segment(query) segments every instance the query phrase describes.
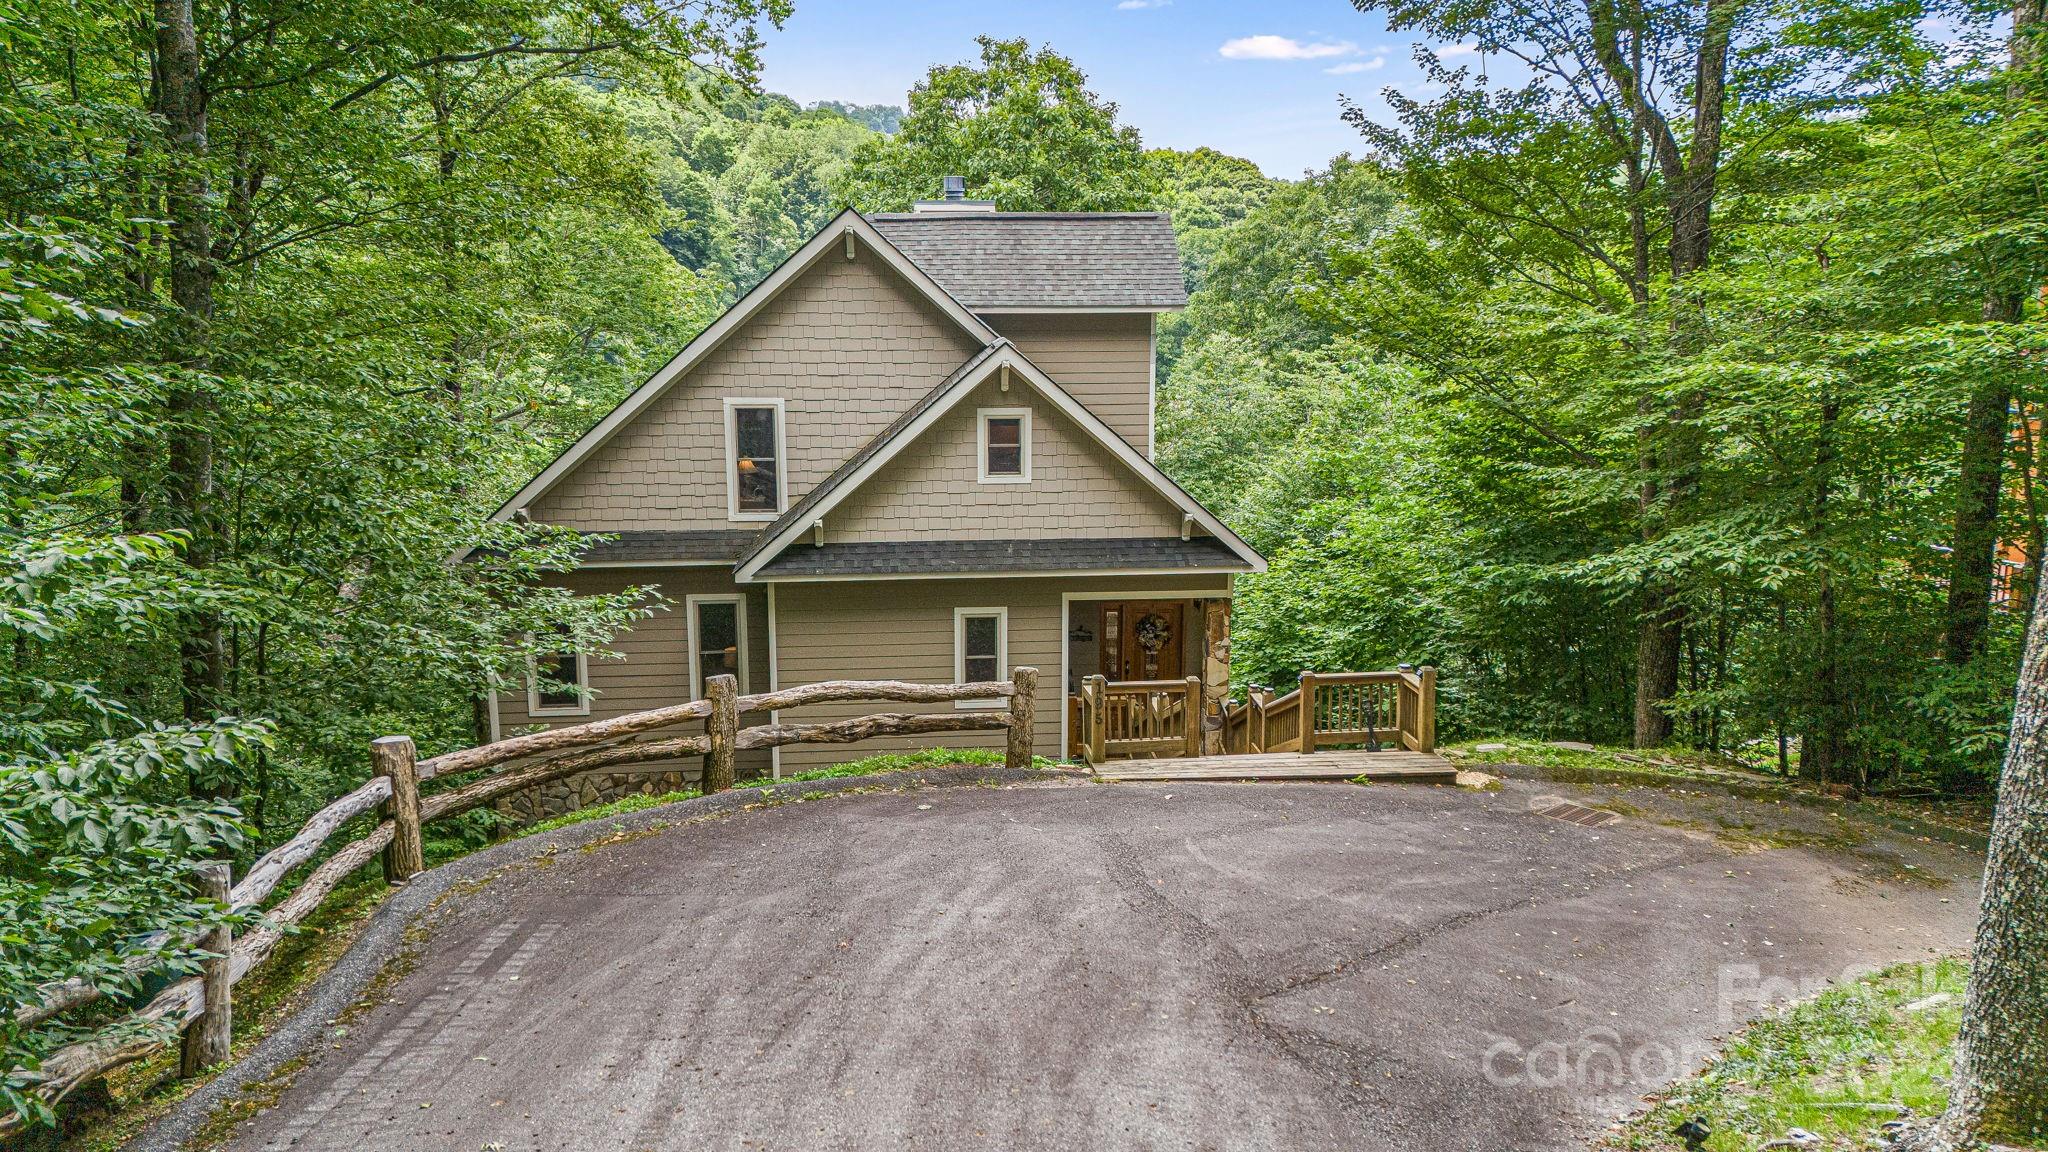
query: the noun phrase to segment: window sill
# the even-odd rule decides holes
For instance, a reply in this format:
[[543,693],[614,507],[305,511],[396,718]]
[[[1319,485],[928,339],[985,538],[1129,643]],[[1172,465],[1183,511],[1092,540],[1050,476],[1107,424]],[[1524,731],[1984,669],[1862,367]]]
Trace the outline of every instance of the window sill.
[[954,701],[954,708],[961,710],[991,710],[1006,709],[1009,705],[1006,697]]

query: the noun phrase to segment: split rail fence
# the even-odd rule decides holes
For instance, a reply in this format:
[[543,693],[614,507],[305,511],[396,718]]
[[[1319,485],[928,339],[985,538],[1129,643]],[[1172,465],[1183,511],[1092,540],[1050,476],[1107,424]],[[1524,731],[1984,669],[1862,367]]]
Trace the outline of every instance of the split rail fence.
[[[182,945],[207,952],[200,974],[172,983],[125,1019],[138,1024],[175,1024],[183,1030],[182,1074],[190,1075],[228,1059],[234,985],[269,957],[290,927],[311,913],[345,878],[381,855],[385,878],[396,886],[424,870],[422,825],[480,807],[515,792],[574,774],[612,766],[702,756],[705,794],[733,788],[735,751],[805,743],[844,744],[882,736],[1007,730],[1006,767],[1030,766],[1038,670],[1019,666],[1009,680],[956,684],[885,681],[832,681],[740,697],[733,676],[711,677],[702,700],[512,738],[420,760],[411,737],[388,735],[371,743],[372,779],[314,814],[292,838],[256,860],[238,884],[229,885],[228,864],[202,864],[195,879],[207,897],[231,909],[259,909],[289,873],[314,860],[336,833],[357,817],[380,811],[382,818],[367,834],[330,854],[239,940],[225,926],[194,933]],[[82,1041],[50,1053],[35,1069],[14,1069],[15,1082],[53,1106],[81,1086],[149,1053],[168,1041],[161,1028]],[[738,716],[841,702],[931,703],[1008,698],[1007,710],[876,713],[833,722],[738,726]],[[24,1031],[103,999],[101,985],[76,979],[44,986],[37,1001],[15,1009],[14,1025]],[[126,975],[138,979],[162,964],[160,935],[127,964]],[[495,767],[500,770],[442,792],[422,796],[421,782]],[[0,1139],[23,1128],[21,1117],[0,1114]],[[700,722],[703,733],[656,736],[661,730]]]

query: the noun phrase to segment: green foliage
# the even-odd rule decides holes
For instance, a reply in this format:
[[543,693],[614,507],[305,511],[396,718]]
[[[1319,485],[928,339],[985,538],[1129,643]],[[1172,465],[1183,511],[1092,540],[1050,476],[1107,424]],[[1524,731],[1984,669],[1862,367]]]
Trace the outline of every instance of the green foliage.
[[944,175],[964,176],[970,197],[995,201],[998,210],[1091,211],[1142,209],[1150,205],[1149,171],[1136,128],[1117,123],[1118,107],[1086,89],[1086,78],[1072,61],[1046,48],[1034,52],[1027,41],[981,37],[979,62],[935,67],[911,90],[899,130],[893,136],[870,138],[858,147],[843,182],[844,197],[864,211],[901,211],[917,200],[937,198]]
[[[1239,581],[1233,664],[1245,679],[1285,685],[1299,668],[1438,663],[1446,734],[1487,730],[1625,744],[1632,729],[1640,590],[1668,585],[1685,616],[1678,695],[1666,703],[1683,741],[1757,763],[1799,769],[1823,762],[1802,749],[1832,748],[1828,782],[1895,791],[1981,789],[1996,771],[2007,719],[2022,613],[1996,610],[1984,655],[1965,667],[1939,662],[1966,399],[1994,379],[2013,387],[2023,414],[2011,442],[2000,536],[2031,559],[2043,554],[2037,417],[2048,382],[2038,299],[2018,324],[1985,319],[1985,295],[2048,280],[2048,207],[2035,180],[2044,128],[2034,80],[1907,38],[1868,10],[1846,5],[1805,11],[1742,54],[1726,132],[1746,160],[1719,178],[1712,263],[1673,285],[1659,239],[1635,254],[1632,221],[1661,236],[1656,174],[1631,194],[1624,139],[1559,81],[1507,87],[1446,66],[1432,71],[1444,94],[1425,103],[1397,100],[1391,124],[1354,116],[1382,161],[1349,162],[1281,190],[1207,242],[1208,263],[1186,314],[1161,326],[1160,459],[1268,554],[1272,571]],[[1480,12],[1404,4],[1392,13],[1445,39],[1492,34]],[[1686,50],[1661,9],[1631,32],[1657,53]],[[2034,558],[2014,578],[2010,607],[2025,605],[2038,574]]]

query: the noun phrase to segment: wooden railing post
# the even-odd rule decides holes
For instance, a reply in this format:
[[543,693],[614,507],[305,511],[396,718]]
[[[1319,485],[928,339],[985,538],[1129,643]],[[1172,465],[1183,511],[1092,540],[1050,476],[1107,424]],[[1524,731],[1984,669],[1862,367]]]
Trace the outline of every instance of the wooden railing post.
[[731,675],[717,675],[705,680],[705,697],[712,705],[712,712],[706,721],[708,746],[704,762],[702,791],[707,795],[728,790],[733,787],[735,777],[734,758],[738,727],[737,696],[737,680]]
[[1399,736],[1397,750],[1414,750],[1419,742],[1417,719],[1419,712],[1419,695],[1409,681],[1414,672],[1414,666],[1406,663],[1397,664],[1396,671],[1401,674],[1396,681],[1396,726]]
[[416,746],[408,736],[385,736],[372,741],[372,754],[376,774],[389,780],[392,794],[384,807],[393,824],[393,839],[383,852],[384,873],[388,884],[401,885],[424,869],[421,810]]
[[[200,945],[211,955],[202,963],[202,1013],[186,1027],[183,1036],[179,1075],[188,1079],[229,1059],[232,1039],[232,928],[224,924],[211,930]],[[202,862],[195,870],[197,883],[205,898],[226,908],[231,904],[231,871],[228,862]]]
[[1247,699],[1252,711],[1247,720],[1247,751],[1251,753],[1261,753],[1265,751],[1266,741],[1266,710],[1267,696],[1264,689],[1255,684],[1248,686]]
[[1436,685],[1437,669],[1433,666],[1423,666],[1419,672],[1421,684],[1418,703],[1418,735],[1419,751],[1433,754],[1436,742]]
[[1184,718],[1185,756],[1198,757],[1202,752],[1203,723],[1205,708],[1201,678],[1194,676],[1185,677]]
[[1107,701],[1106,696],[1106,677],[1096,673],[1084,679],[1087,692],[1084,702],[1084,710],[1087,715],[1087,757],[1090,764],[1101,764],[1105,758],[1105,737]]
[[1316,751],[1316,672],[1303,670],[1299,679],[1299,748],[1302,753],[1312,753]]
[[1022,769],[1031,767],[1033,756],[1033,731],[1035,720],[1035,694],[1039,671],[1033,667],[1017,667],[1012,670],[1011,678],[1014,686],[1010,699],[1009,714],[1010,722],[1006,747],[1005,766],[1012,769]]

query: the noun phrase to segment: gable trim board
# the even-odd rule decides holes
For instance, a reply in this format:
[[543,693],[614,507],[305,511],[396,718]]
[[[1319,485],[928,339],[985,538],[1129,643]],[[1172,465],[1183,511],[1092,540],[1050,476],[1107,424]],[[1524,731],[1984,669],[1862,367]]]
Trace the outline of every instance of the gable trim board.
[[1004,337],[998,337],[884,431],[764,532],[761,540],[741,558],[734,576],[737,584],[753,583],[757,573],[964,399],[995,372],[1007,368],[1112,453],[1151,488],[1181,510],[1186,517],[1226,545],[1253,573],[1266,571],[1266,560],[1148,459],[1046,375]]
[[[818,261],[838,255],[841,242],[862,241],[894,271],[983,346],[999,338],[995,332],[892,244],[861,215],[850,209],[843,211],[689,343],[683,349],[494,512],[492,520],[507,521],[518,510],[533,503],[604,444]],[[464,549],[453,558],[458,561],[468,556],[473,549]]]

